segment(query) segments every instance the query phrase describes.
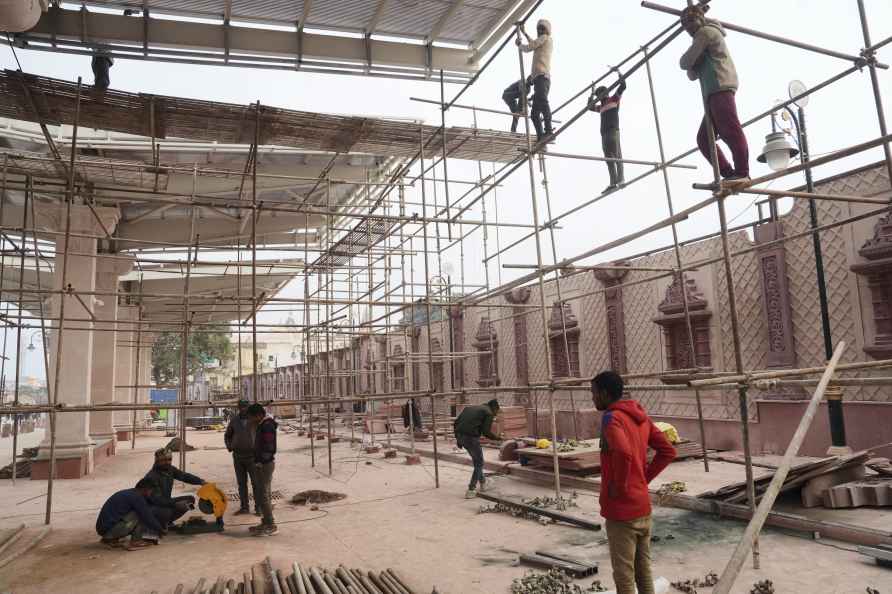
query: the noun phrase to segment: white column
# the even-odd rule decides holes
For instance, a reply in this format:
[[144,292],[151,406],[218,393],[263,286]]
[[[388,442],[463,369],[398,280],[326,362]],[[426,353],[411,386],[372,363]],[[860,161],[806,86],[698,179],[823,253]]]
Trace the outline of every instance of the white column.
[[[96,258],[97,240],[91,237],[70,236],[67,242],[68,254],[65,262],[66,237],[59,235],[56,239],[56,253],[53,284],[53,290],[72,290],[70,294],[52,296],[50,312],[53,324],[58,326],[62,299],[65,300],[65,319],[62,326],[64,331],[59,368],[58,392],[54,395],[57,403],[66,406],[86,405],[91,404],[93,356],[93,324],[90,320],[98,297],[88,294],[96,290]],[[90,413],[59,413],[56,424],[56,442],[57,478],[75,478],[91,472],[93,467],[93,442],[90,437]],[[94,236],[104,233],[95,216],[101,217],[106,228],[113,229],[118,219],[118,209],[98,208],[93,213],[87,206],[71,206],[70,233]],[[63,204],[43,207],[37,212],[38,226],[64,232],[66,228],[66,208]],[[49,432],[39,448],[36,466],[32,471],[32,478],[45,478],[48,473],[48,463],[50,448]],[[51,388],[56,385],[55,376],[59,333],[55,330],[50,337],[49,353],[50,373],[48,381]],[[66,281],[63,287],[63,268]]]
[[[121,380],[116,383],[120,385],[131,385],[133,381],[133,367],[135,359],[135,342],[137,337],[136,324],[125,324],[117,334],[115,376]],[[132,411],[115,411],[113,417],[113,427],[119,439],[128,439],[132,428]],[[118,309],[118,320],[134,321],[138,319],[138,306],[127,306],[121,305]],[[133,402],[133,393],[131,388],[114,388],[114,401],[119,404],[128,404]]]
[[[94,334],[93,341],[92,391],[91,397],[93,404],[114,403],[115,383],[125,385],[132,383],[132,378],[116,376],[117,333],[112,329],[129,330],[130,324],[117,325],[118,305],[117,297],[99,295],[95,304],[95,314],[98,320]],[[96,258],[96,290],[100,292],[117,291],[119,277],[129,271],[133,264],[132,259],[124,256]],[[90,418],[90,436],[98,443],[115,439],[115,431],[113,427],[113,412],[92,412]]]

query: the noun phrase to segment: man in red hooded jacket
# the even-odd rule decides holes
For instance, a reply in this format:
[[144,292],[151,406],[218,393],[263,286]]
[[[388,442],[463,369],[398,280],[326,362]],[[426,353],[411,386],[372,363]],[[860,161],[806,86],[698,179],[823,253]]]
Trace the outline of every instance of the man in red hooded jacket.
[[[601,449],[601,479],[600,502],[601,514],[605,519],[614,580],[618,594],[635,594],[637,585],[637,594],[655,594],[651,572],[650,544],[652,520],[648,485],[676,456],[674,448],[656,427],[638,402],[633,400],[623,400],[623,382],[621,377],[613,371],[605,371],[594,377],[591,386],[594,404],[598,410],[603,412],[600,441]],[[654,458],[648,465],[647,458],[648,446],[657,452]]]

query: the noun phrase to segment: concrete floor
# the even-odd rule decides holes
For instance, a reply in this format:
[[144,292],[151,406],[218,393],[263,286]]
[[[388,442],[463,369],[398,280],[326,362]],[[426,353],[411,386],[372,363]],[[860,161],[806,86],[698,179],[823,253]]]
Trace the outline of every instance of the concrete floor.
[[[57,592],[80,594],[172,592],[179,581],[193,587],[199,577],[238,576],[269,555],[274,562],[333,567],[342,564],[376,571],[390,566],[400,571],[418,592],[428,594],[434,585],[443,594],[501,594],[509,591],[511,582],[527,570],[514,565],[517,554],[541,549],[560,550],[601,562],[603,584],[612,587],[604,534],[561,525],[545,525],[500,514],[477,514],[483,501],[462,499],[470,469],[464,465],[440,463],[440,489],[434,489],[433,462],[425,457],[421,466],[408,466],[379,454],[366,455],[346,443],[333,444],[333,476],[329,477],[325,442],[316,442],[316,469],[311,468],[308,439],[281,433],[274,487],[288,497],[299,490],[321,489],[346,493],[348,497],[314,511],[280,501],[275,511],[281,532],[273,538],[250,538],[247,528],[256,518],[229,517],[226,533],[186,537],[170,535],[159,546],[133,553],[102,548],[93,529],[98,508],[112,491],[133,485],[151,463],[153,451],[167,441],[161,436],[139,437],[136,450],[120,447],[118,455],[84,480],[55,482],[53,531],[40,545],[0,571],[0,590],[24,594]],[[878,567],[847,545],[828,542],[819,543],[771,530],[761,536],[762,571],[745,568],[733,592],[747,594],[755,580],[770,578],[778,593],[863,594],[867,586],[892,594],[892,571]],[[655,534],[663,539],[654,545],[654,573],[674,580],[701,576],[711,570],[720,573],[743,529],[743,524],[672,509],[655,510]],[[0,482],[0,496],[6,504],[0,517],[0,529],[9,529],[23,522],[36,527],[43,522],[46,482],[23,480],[13,488],[9,481]],[[199,449],[189,454],[188,470],[231,490],[235,489],[221,433],[190,432],[189,441]],[[526,497],[553,493],[550,489],[503,477],[492,479],[498,494]],[[577,513],[597,519],[597,502],[591,493],[579,493]]]

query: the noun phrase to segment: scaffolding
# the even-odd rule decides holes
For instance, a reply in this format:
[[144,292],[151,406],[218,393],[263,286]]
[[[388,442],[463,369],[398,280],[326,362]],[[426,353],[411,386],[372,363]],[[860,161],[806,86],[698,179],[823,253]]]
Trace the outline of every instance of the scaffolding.
[[[14,331],[16,353],[22,353],[23,331],[39,330],[55,353],[45,353],[49,404],[21,405],[17,366],[13,403],[0,403],[0,415],[13,416],[16,440],[20,414],[48,413],[49,470],[45,521],[52,520],[57,425],[70,413],[124,411],[132,414],[132,448],[136,442],[137,412],[160,407],[139,401],[139,361],[149,356],[152,332],[180,332],[182,344],[178,403],[162,406],[178,412],[178,434],[186,441],[185,411],[208,407],[186,401],[189,340],[197,332],[217,332],[214,320],[235,320],[240,375],[243,340],[251,343],[250,375],[236,377],[238,393],[261,402],[262,382],[274,381],[274,407],[294,407],[301,425],[327,435],[328,473],[332,474],[331,440],[337,415],[349,425],[351,443],[374,444],[384,438],[391,445],[393,404],[419,399],[430,412],[435,486],[439,486],[439,454],[442,424],[451,406],[465,405],[471,397],[519,394],[539,425],[539,406],[547,407],[556,496],[561,494],[555,396],[567,392],[573,412],[582,371],[571,362],[566,305],[577,300],[668,279],[680,284],[689,369],[632,371],[624,374],[629,392],[694,392],[704,470],[709,472],[701,392],[737,391],[750,509],[755,510],[748,409],[752,391],[815,384],[825,366],[779,370],[744,369],[732,261],[757,249],[815,238],[822,232],[892,212],[889,200],[842,194],[770,190],[759,186],[792,173],[806,171],[880,146],[892,181],[892,155],[876,71],[887,68],[876,55],[891,39],[872,44],[863,0],[857,0],[865,47],[849,55],[723,22],[726,29],[848,62],[843,71],[746,121],[744,128],[867,67],[880,131],[876,138],[741,184],[724,185],[718,170],[714,130],[708,122],[713,182],[693,186],[709,194],[693,205],[678,211],[670,186],[669,171],[698,149],[667,157],[650,61],[684,31],[677,20],[553,111],[568,111],[553,137],[557,140],[589,111],[585,104],[572,114],[568,110],[614,71],[627,78],[643,69],[647,79],[659,159],[621,159],[648,169],[616,190],[555,213],[547,180],[550,159],[604,160],[594,156],[552,152],[531,137],[526,103],[522,136],[478,129],[477,112],[506,113],[456,102],[485,71],[495,56],[449,101],[446,96],[447,75],[439,71],[439,96],[440,125],[325,116],[255,105],[239,106],[110,92],[104,97],[74,85],[10,71],[0,75],[0,94],[7,100],[1,114],[39,123],[52,156],[5,150],[2,167],[2,190],[23,192],[24,205],[12,220],[0,201],[0,277],[7,278],[4,266],[18,266],[17,288],[3,288],[4,358],[8,331]],[[68,257],[100,257],[68,248],[74,237],[116,244],[122,240],[103,225],[93,191],[111,188],[150,213],[177,207],[189,211],[189,237],[176,243],[127,237],[121,251],[101,257],[135,257],[141,280],[113,290],[78,290],[68,282]],[[81,332],[130,333],[118,342],[134,350],[136,363],[131,382],[118,380],[115,387],[132,391],[131,403],[72,405],[57,400],[64,340]],[[559,258],[555,234],[561,222],[621,193],[654,173],[662,174],[668,217],[570,257]],[[766,221],[731,228],[726,213],[727,200],[738,194],[872,205],[872,210],[744,249],[731,250],[730,234]],[[697,366],[696,342],[686,287],[689,272],[709,264],[721,264],[729,309],[733,368],[705,371]],[[540,325],[546,377],[507,386],[485,381],[498,376],[498,347],[492,323],[520,319]],[[309,190],[288,201],[258,200],[258,179],[289,177],[258,170],[258,155],[272,144],[334,154],[318,176],[303,179]],[[168,135],[199,141],[250,145],[242,171],[162,164],[156,142]],[[108,123],[114,130],[151,136],[152,165],[78,154],[78,128]],[[672,266],[588,265],[582,262],[663,229],[671,231],[672,244],[651,252],[672,251]],[[258,333],[302,333],[301,363],[261,375],[258,368]],[[526,169],[532,219],[527,225],[500,221],[499,190],[509,177]],[[305,227],[321,229],[312,243],[308,232],[288,246],[257,236],[260,216],[274,214],[304,217]],[[329,174],[336,157],[354,151],[393,157],[377,175],[345,180]],[[649,275],[592,291],[565,293],[568,277],[590,270],[643,272]],[[205,208],[229,217],[238,228],[235,234],[206,239],[195,233],[197,214]],[[714,234],[682,241],[677,224],[705,209],[715,209],[720,226]],[[206,266],[225,266],[223,276],[236,278],[228,295],[212,295],[191,289]],[[137,320],[113,320],[97,318],[87,300],[110,298],[139,306]],[[36,197],[64,206],[63,232],[37,225]],[[682,246],[713,236],[721,242],[721,256],[684,261]],[[71,231],[72,205],[86,205],[101,224],[101,235]],[[475,310],[485,335],[474,338],[476,350],[465,351],[466,331],[456,329],[456,313]],[[182,292],[146,290],[143,273],[167,271],[183,281]],[[199,192],[199,181],[215,176],[239,181],[238,195],[228,197]],[[501,264],[504,253],[533,240],[535,263]],[[73,126],[67,160],[46,127],[53,123]],[[162,178],[176,172],[192,175],[192,192],[166,190]],[[457,179],[448,166],[453,159],[476,161],[477,179]],[[296,313],[303,321],[296,325],[258,322],[259,313]],[[494,298],[534,287],[537,303],[498,303]],[[892,359],[839,364],[835,371],[892,368]],[[473,127],[449,128],[446,117],[454,108],[472,112]],[[892,377],[858,377],[833,380],[838,385],[892,385]],[[283,276],[300,280],[301,297],[279,297]],[[464,365],[475,358],[483,386],[466,387]],[[293,253],[299,260],[273,263],[258,259],[258,252]],[[496,50],[501,53],[537,8],[537,2]],[[57,289],[41,284],[41,266],[62,279]],[[151,302],[176,314],[153,319],[145,309]],[[500,231],[522,229],[521,239],[504,245]],[[482,264],[482,283],[470,279],[469,262]],[[350,202],[336,201],[335,187],[351,187]],[[501,282],[504,269],[530,270],[511,281]],[[644,1],[643,7],[677,16],[680,11]],[[455,248],[459,251],[457,272],[442,257]],[[227,260],[199,257],[216,250],[228,253]],[[363,415],[362,438],[355,437],[356,414]],[[526,80],[523,56],[518,48],[519,80]],[[26,282],[25,265],[36,267],[35,282]],[[148,126],[133,123],[132,110],[143,114]],[[557,292],[553,304],[546,301],[546,283]],[[549,311],[561,342],[554,344]],[[48,300],[58,301],[58,310],[44,311]],[[384,407],[384,431],[374,417]],[[412,453],[416,428],[409,414]],[[407,200],[409,189],[419,194],[419,203]],[[315,444],[310,440],[312,466],[317,464]],[[642,383],[655,378],[673,381],[659,384]],[[407,206],[420,207],[420,214],[408,214]],[[179,464],[189,464],[183,448]]]

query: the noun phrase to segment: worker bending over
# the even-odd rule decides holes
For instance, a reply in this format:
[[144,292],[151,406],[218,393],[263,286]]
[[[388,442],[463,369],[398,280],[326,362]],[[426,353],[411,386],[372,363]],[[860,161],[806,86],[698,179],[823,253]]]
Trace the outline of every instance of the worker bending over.
[[533,41],[521,25],[520,31],[527,40],[528,44],[522,44],[520,38],[516,39],[516,43],[523,52],[533,52],[531,74],[533,81],[533,93],[531,117],[537,136],[537,144],[553,134],[552,116],[548,98],[551,82],[551,59],[553,51],[552,28],[550,22],[545,19],[540,19],[537,24],[537,38]]
[[725,42],[725,31],[718,22],[705,19],[704,9],[699,6],[689,6],[682,11],[681,24],[693,39],[689,49],[681,56],[680,67],[687,71],[689,80],[699,80],[702,94],[706,104],[707,113],[702,122],[697,135],[697,143],[701,152],[711,164],[712,159],[706,122],[706,116],[710,117],[717,139],[723,140],[732,151],[733,167],[727,160],[721,148],[716,144],[716,150],[720,174],[725,180],[736,184],[745,183],[749,178],[749,157],[747,140],[738,117],[735,96],[739,83],[735,67]]
[[180,470],[172,465],[172,454],[170,450],[162,448],[155,452],[155,462],[152,468],[144,477],[154,484],[154,488],[149,499],[153,511],[166,531],[174,522],[195,506],[195,498],[191,495],[173,497],[172,492],[174,481],[195,485],[202,485],[206,482],[199,477]]
[[259,499],[257,490],[258,480],[254,473],[255,468],[254,459],[255,446],[254,441],[256,429],[248,419],[247,412],[250,402],[243,399],[238,401],[238,413],[230,418],[224,436],[224,442],[227,449],[232,455],[240,502],[240,508],[235,515],[250,513],[248,489],[248,479],[250,478],[254,496],[254,511],[256,515],[260,515]]
[[[594,405],[602,414],[600,441],[601,451],[601,486],[599,502],[602,516],[606,519],[606,529],[615,585],[617,594],[636,594],[636,584],[638,594],[655,594],[651,571],[650,543],[652,524],[650,499],[648,485],[676,456],[675,450],[660,430],[655,426],[639,403],[633,400],[623,400],[623,380],[614,371],[605,371],[594,377],[591,383]],[[654,458],[648,465],[647,460],[648,446],[657,452]]]
[[589,98],[589,109],[599,113],[601,118],[600,129],[604,156],[609,159],[621,159],[606,161],[610,182],[604,193],[611,192],[624,183],[624,174],[620,138],[619,115],[620,100],[626,88],[626,82],[624,77],[620,75],[618,87],[613,95],[609,97],[607,87],[601,86],[594,90],[593,96]]
[[515,133],[517,130],[519,118],[523,116],[524,111],[522,101],[528,101],[529,93],[532,88],[533,82],[532,76],[528,76],[526,80],[519,80],[507,87],[503,92],[502,99],[506,104],[513,115],[511,127],[511,132]]
[[500,408],[499,402],[493,398],[485,404],[472,406],[466,406],[454,421],[454,432],[458,447],[466,449],[473,462],[473,470],[468,489],[465,497],[469,499],[476,497],[478,485],[481,492],[486,492],[486,485],[484,473],[484,459],[480,440],[481,436],[498,442],[503,438],[492,433],[492,424]]
[[[163,533],[162,525],[150,509],[148,500],[155,485],[150,479],[142,478],[133,489],[127,489],[116,492],[103,504],[96,521],[96,532],[100,535],[102,543],[110,547],[126,547],[131,550],[143,548],[154,543],[142,538],[152,533],[159,536]],[[124,540],[130,535],[129,545],[125,545]]]
[[256,536],[271,536],[278,532],[272,512],[271,492],[272,478],[275,467],[275,456],[277,448],[277,424],[272,416],[268,416],[262,405],[255,403],[247,407],[246,414],[251,424],[255,428],[254,449],[255,475],[257,481],[255,489],[255,496],[258,501],[262,516],[261,524],[250,527],[250,531]]

